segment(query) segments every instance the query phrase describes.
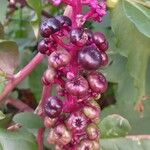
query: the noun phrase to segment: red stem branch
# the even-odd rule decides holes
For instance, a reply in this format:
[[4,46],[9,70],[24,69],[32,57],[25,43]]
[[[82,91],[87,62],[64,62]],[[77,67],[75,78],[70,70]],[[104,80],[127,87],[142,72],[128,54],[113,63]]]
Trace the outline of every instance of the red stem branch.
[[51,86],[48,86],[44,85],[43,88],[41,99],[35,111],[34,112],[39,115],[42,116],[43,116],[43,106],[45,102],[45,99],[50,96],[51,92]]
[[28,106],[28,105],[24,103],[20,100],[15,99],[10,97],[10,98],[7,99],[5,103],[8,104],[12,105],[13,106],[19,110],[23,112],[28,111],[29,112],[33,112],[33,109]]
[[44,150],[43,143],[44,137],[44,133],[45,129],[44,128],[40,128],[38,131],[37,139],[38,145],[38,150]]
[[[44,84],[43,89],[41,99],[38,106],[35,111],[35,113],[42,117],[44,117],[43,108],[43,104],[44,106],[45,100],[48,99],[46,98],[50,96],[51,90],[51,86],[45,86]],[[38,143],[38,150],[44,150],[43,141],[44,134],[45,128],[40,128],[38,131],[37,141]]]
[[0,101],[1,101],[16,87],[23,79],[24,81],[24,78],[30,74],[43,59],[44,57],[45,56],[39,53],[28,63],[30,64],[28,64],[21,70],[16,74],[14,76],[12,80],[8,81],[8,82],[4,90],[0,95]]

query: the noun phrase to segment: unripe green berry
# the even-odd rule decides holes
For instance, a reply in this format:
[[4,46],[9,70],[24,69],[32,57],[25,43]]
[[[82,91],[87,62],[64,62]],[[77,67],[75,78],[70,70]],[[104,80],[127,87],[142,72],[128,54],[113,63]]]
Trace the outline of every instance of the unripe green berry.
[[107,0],[107,7],[110,8],[115,8],[116,4],[117,6],[118,0]]

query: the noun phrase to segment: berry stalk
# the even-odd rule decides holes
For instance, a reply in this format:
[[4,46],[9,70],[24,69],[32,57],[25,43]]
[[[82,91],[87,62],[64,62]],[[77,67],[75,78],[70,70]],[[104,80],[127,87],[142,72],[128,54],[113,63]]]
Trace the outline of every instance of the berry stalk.
[[26,66],[16,74],[10,79],[5,87],[4,91],[0,94],[0,102],[16,87],[23,79],[24,81],[24,77],[25,79],[37,66],[44,58],[45,56],[40,53],[38,53],[28,64],[27,66]]

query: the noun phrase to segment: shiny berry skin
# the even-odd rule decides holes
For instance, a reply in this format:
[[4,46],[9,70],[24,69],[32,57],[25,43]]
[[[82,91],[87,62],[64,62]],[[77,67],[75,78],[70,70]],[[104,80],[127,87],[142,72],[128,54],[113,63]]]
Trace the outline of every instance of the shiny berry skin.
[[66,85],[65,86],[66,91],[70,94],[76,96],[80,96],[78,97],[86,95],[88,91],[89,87],[87,80],[83,77],[81,76],[78,77],[73,79],[74,80],[67,81]]
[[48,85],[54,82],[55,76],[56,76],[56,72],[52,67],[48,69],[44,72],[42,79],[42,81],[44,85]]
[[38,48],[37,48],[40,53],[42,54],[46,54],[49,48],[47,42],[46,44],[45,40],[41,40],[38,45]]
[[58,32],[61,28],[61,24],[58,20],[54,18],[52,18],[45,20],[41,25],[40,30],[41,36],[45,37],[49,37],[50,35],[56,33],[54,32]]
[[102,51],[101,54],[102,62],[101,66],[106,66],[108,63],[108,55],[106,53]]
[[87,43],[86,44],[88,45],[93,43],[93,36],[94,36],[92,31],[89,29],[84,29],[83,35],[86,39],[87,37]]
[[106,38],[103,33],[99,32],[95,32],[97,33],[94,33],[93,40],[94,38],[94,42],[100,50],[105,51],[108,49],[108,40],[107,42]]
[[70,39],[71,43],[73,43],[75,45],[80,47],[81,46],[85,45],[88,39],[88,37],[87,36],[83,36],[84,30],[80,28],[74,28],[76,29],[72,29],[72,31],[70,33]]
[[84,130],[87,125],[88,120],[84,114],[82,112],[78,111],[77,112],[71,113],[71,114],[66,122],[66,124],[69,129],[77,132],[80,131],[80,132]]
[[58,98],[54,96],[50,97],[49,97],[44,107],[44,110],[47,116],[51,118],[55,118],[59,116],[62,111],[63,104],[61,100]]
[[54,51],[53,54],[52,52],[48,59],[49,65],[57,69],[58,68],[62,67],[66,65],[70,62],[71,58],[70,54],[66,51],[64,50],[56,50],[58,51]]
[[94,92],[101,93],[103,93],[107,90],[108,84],[105,77],[101,73],[95,72],[93,72],[89,74],[87,79],[91,88]]
[[71,26],[72,24],[72,22],[70,18],[66,16],[58,16],[54,17],[61,23],[61,26]]
[[101,65],[102,60],[100,51],[96,48],[93,46],[85,46],[84,48],[79,51],[78,56],[78,61],[79,63],[84,69],[89,70],[97,70]]

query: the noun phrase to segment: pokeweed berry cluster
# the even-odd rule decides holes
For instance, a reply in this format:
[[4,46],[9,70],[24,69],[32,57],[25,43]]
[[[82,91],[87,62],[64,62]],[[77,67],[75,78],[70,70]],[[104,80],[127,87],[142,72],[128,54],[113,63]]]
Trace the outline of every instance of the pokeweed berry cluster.
[[[98,126],[100,119],[100,114],[101,110],[98,104],[95,100],[100,98],[100,95],[106,91],[108,86],[106,79],[103,74],[97,71],[99,69],[107,65],[108,61],[108,57],[106,51],[108,48],[108,42],[105,36],[102,32],[98,32],[94,33],[90,29],[84,28],[84,24],[80,25],[73,23],[77,20],[66,16],[57,16],[43,21],[40,28],[40,32],[43,39],[38,45],[38,50],[43,54],[47,55],[48,59],[48,69],[43,73],[42,81],[44,86],[50,86],[55,88],[57,95],[51,95],[44,98],[43,112],[44,116],[44,121],[45,127],[50,129],[50,132],[47,138],[49,144],[54,144],[56,149],[57,150],[100,150],[99,142],[100,132]],[[95,11],[94,6],[97,7],[97,18],[101,18],[105,13],[106,9],[105,2],[101,2],[100,6],[97,0],[93,0],[93,3],[88,1],[83,1],[77,0],[82,4],[87,4],[92,7],[90,14],[90,16],[94,16],[92,20],[95,20]],[[64,0],[64,2],[69,4],[75,2]],[[86,18],[88,19],[87,14],[84,14],[81,19]],[[57,4],[63,2],[59,0]]]

